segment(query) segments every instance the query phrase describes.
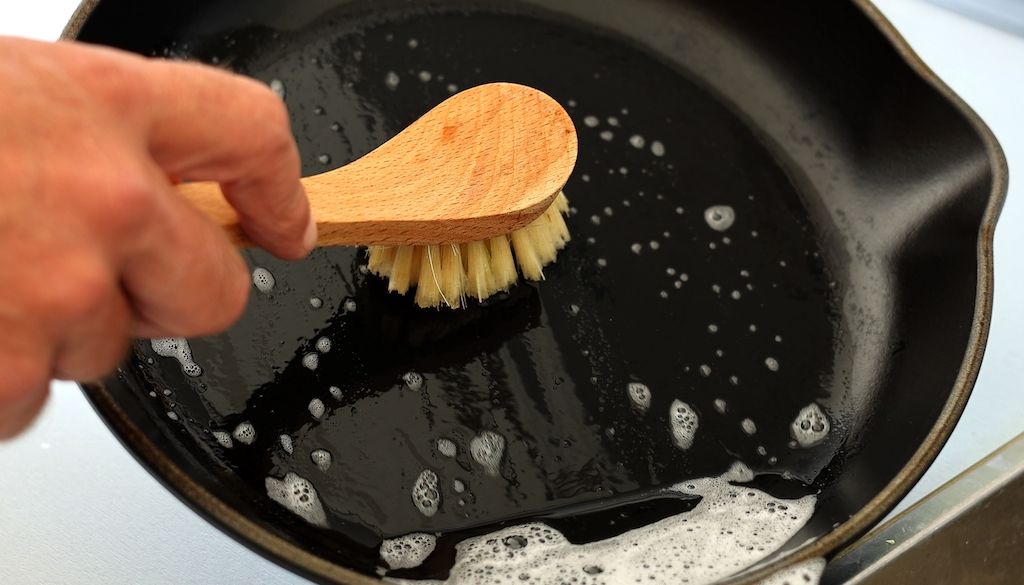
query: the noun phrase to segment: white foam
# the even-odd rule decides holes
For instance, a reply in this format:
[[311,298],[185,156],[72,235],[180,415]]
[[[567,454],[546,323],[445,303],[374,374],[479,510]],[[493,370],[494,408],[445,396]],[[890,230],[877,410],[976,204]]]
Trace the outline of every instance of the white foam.
[[321,471],[326,473],[332,464],[333,459],[331,453],[324,449],[316,449],[309,454],[312,461]]
[[779,367],[779,362],[775,358],[771,357],[767,357],[764,362],[767,368],[773,372],[778,371]]
[[346,312],[355,312],[357,309],[357,304],[355,300],[349,299],[344,302],[343,306]]
[[505,438],[501,435],[495,432],[489,431],[483,431],[471,440],[469,449],[471,456],[476,462],[482,466],[487,474],[493,476],[498,476],[500,471],[500,466],[506,443]]
[[611,130],[605,130],[600,133],[600,135],[601,139],[607,142],[609,142],[614,138],[614,134]]
[[256,431],[253,425],[250,422],[247,421],[239,423],[232,432],[232,437],[239,442],[246,445],[251,445],[254,441],[256,437]]
[[328,527],[326,515],[317,493],[312,483],[292,472],[288,472],[282,480],[271,477],[265,478],[265,485],[268,495],[271,499],[314,526]]
[[754,435],[757,431],[757,427],[753,420],[749,418],[744,418],[740,424],[742,429],[745,434],[750,435]]
[[174,338],[159,338],[151,340],[151,347],[156,354],[162,357],[168,357],[175,358],[181,366],[184,373],[191,377],[199,377],[202,373],[202,369],[193,359],[192,353],[188,342],[185,338],[178,337]]
[[420,473],[415,482],[412,489],[412,499],[414,504],[421,514],[427,517],[431,517],[436,514],[439,508],[441,500],[441,496],[438,487],[438,477],[435,472],[429,469],[425,469]]
[[309,352],[304,355],[301,361],[303,366],[310,370],[314,370],[318,367],[319,359],[319,354],[315,352]]
[[707,208],[704,213],[704,217],[706,222],[709,227],[716,231],[723,232],[729,229],[733,224],[736,218],[735,211],[731,206],[725,205],[716,205]]
[[418,391],[422,389],[424,384],[424,380],[421,374],[414,372],[408,372],[402,375],[402,379],[408,389],[414,391]]
[[457,447],[455,443],[449,439],[445,438],[441,438],[436,441],[435,445],[439,453],[444,456],[450,458],[454,458],[457,454]]
[[452,479],[452,489],[457,493],[462,493],[465,491],[466,487],[464,482],[458,479]]
[[519,525],[465,540],[456,546],[456,557],[447,581],[409,581],[389,579],[401,583],[425,583],[457,585],[485,583],[525,583],[531,585],[550,585],[573,583],[580,585],[654,583],[687,583],[691,585],[708,585],[750,567],[782,546],[806,524],[814,510],[815,496],[807,496],[798,500],[781,500],[755,489],[729,484],[751,480],[754,476],[747,467],[737,463],[721,477],[696,479],[671,486],[666,492],[699,496],[700,500],[692,510],[604,540],[582,544],[572,544],[560,532],[541,523]]
[[584,116],[584,125],[590,128],[594,128],[600,124],[600,120],[597,117],[592,115]]
[[418,47],[418,40],[414,38],[410,38],[408,41],[408,47],[414,49]]
[[389,89],[393,90],[397,89],[400,82],[400,78],[396,72],[392,71],[388,71],[386,75],[384,80],[385,84]]
[[325,412],[325,407],[322,401],[318,398],[313,398],[309,403],[307,407],[309,411],[313,418],[318,420],[322,418]]
[[630,144],[636,148],[640,149],[644,148],[645,144],[645,140],[642,136],[638,134],[633,134],[629,139]]
[[716,398],[713,403],[715,410],[720,414],[725,414],[727,410],[727,403],[724,399]]
[[341,400],[343,395],[340,387],[334,386],[330,386],[328,390],[332,397],[337,400]]
[[322,299],[318,297],[314,296],[309,299],[310,306],[315,309],[318,309],[322,307],[323,303]]
[[627,391],[628,396],[634,408],[641,412],[645,412],[649,409],[651,401],[651,393],[648,387],[641,383],[635,382],[628,384]]
[[792,566],[758,582],[757,585],[818,585],[822,574],[826,566],[826,562],[824,558],[814,558]]
[[294,449],[292,440],[291,436],[286,434],[279,435],[279,441],[282,448],[287,454],[292,454]]
[[692,446],[699,426],[699,421],[697,413],[686,403],[677,399],[672,402],[670,407],[669,416],[670,427],[674,442],[677,447],[682,450],[687,450]]
[[458,89],[457,85],[450,83],[446,86],[446,91],[447,89],[448,93],[452,94],[457,93]]
[[801,447],[808,447],[818,444],[826,438],[830,430],[830,421],[821,408],[816,403],[812,403],[800,410],[797,416],[791,424],[790,430],[792,436]]
[[657,157],[662,157],[666,154],[666,150],[664,145],[660,141],[656,140],[651,143],[650,149],[653,155]]
[[423,70],[419,72],[418,77],[420,81],[425,83],[430,81],[432,79],[432,75],[429,71]]
[[630,247],[631,251],[634,253],[638,255],[642,252],[643,248],[643,246],[639,243],[633,243]]
[[224,431],[212,431],[212,435],[217,442],[224,448],[233,448],[233,442],[232,438],[230,434]]
[[317,339],[315,343],[315,347],[318,351],[322,353],[326,353],[330,351],[332,346],[332,343],[329,337],[323,336]]
[[258,291],[265,294],[272,291],[276,283],[275,277],[273,275],[268,269],[261,267],[256,267],[252,273],[252,282]]
[[434,551],[436,544],[436,535],[424,533],[412,533],[393,539],[384,539],[380,548],[380,557],[392,570],[413,568],[419,566]]

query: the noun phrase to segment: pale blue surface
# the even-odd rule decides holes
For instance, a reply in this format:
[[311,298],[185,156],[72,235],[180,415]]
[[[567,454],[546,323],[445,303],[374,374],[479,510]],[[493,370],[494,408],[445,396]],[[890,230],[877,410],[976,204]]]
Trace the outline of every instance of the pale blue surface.
[[[159,485],[131,457],[103,425],[74,385],[55,384],[50,402],[38,423],[23,438],[0,445],[0,585],[69,584],[155,584],[208,583],[220,585],[306,582],[256,555],[210,526]],[[1024,356],[1017,346],[1024,320],[1024,212],[1024,190],[1011,178],[1011,190],[996,239],[996,305],[989,348],[979,381],[963,421],[939,459],[904,504],[915,501],[1024,429],[1024,395],[1018,388],[1024,373]],[[1024,40],[963,18],[919,0],[883,0],[878,3],[930,65],[990,124],[1005,148],[1012,173],[1024,170]],[[54,39],[75,6],[74,0],[0,1],[0,33]]]

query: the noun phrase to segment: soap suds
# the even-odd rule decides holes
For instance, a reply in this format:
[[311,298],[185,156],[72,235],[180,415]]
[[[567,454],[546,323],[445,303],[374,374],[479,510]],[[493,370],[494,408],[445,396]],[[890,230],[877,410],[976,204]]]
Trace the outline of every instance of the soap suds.
[[651,392],[647,386],[641,383],[629,383],[627,389],[628,396],[634,408],[641,412],[645,412],[649,409],[651,401]]
[[710,207],[705,210],[704,215],[705,220],[708,226],[716,231],[723,232],[729,229],[733,224],[736,217],[734,209],[730,206],[726,205],[716,205]]
[[450,458],[454,458],[457,454],[457,447],[455,443],[449,439],[445,438],[441,438],[436,441],[436,447],[439,453],[444,456]]
[[419,566],[434,550],[436,543],[436,538],[433,534],[419,533],[413,533],[393,539],[383,539],[380,550],[380,557],[392,570],[413,568]]
[[179,337],[175,338],[159,338],[151,340],[151,347],[156,354],[162,357],[170,357],[176,359],[180,364],[183,372],[190,377],[199,377],[202,373],[202,369],[193,359],[192,353],[188,341],[184,338]]
[[312,483],[292,472],[288,472],[283,479],[271,477],[265,478],[265,485],[268,496],[274,501],[311,524],[322,527],[328,527],[326,514]]
[[470,454],[475,461],[482,466],[487,474],[493,476],[498,476],[500,471],[500,466],[506,443],[505,438],[501,435],[492,431],[483,431],[470,441]]
[[[753,473],[743,464],[737,463],[721,477],[690,480],[670,487],[665,492],[701,497],[694,509],[608,539],[584,544],[572,544],[558,531],[541,523],[523,524],[465,540],[456,546],[456,557],[448,579],[444,581],[389,580],[400,583],[440,584],[525,583],[532,585],[553,585],[567,583],[582,585],[650,583],[687,583],[691,585],[708,585],[752,566],[782,546],[806,524],[814,510],[815,496],[809,496],[796,500],[780,500],[756,489],[730,484],[753,480]],[[432,551],[430,540],[410,544],[409,557],[425,559]],[[782,582],[769,581],[770,585],[778,585]]]
[[308,405],[308,409],[313,418],[318,420],[321,419],[325,412],[325,407],[322,401],[318,398],[315,398],[310,401]]
[[312,451],[310,455],[311,460],[321,471],[326,473],[330,467],[333,459],[331,453],[324,449],[317,449]]
[[675,445],[682,450],[686,450],[691,447],[694,441],[699,425],[698,415],[688,404],[677,399],[672,402],[669,414],[670,428]]
[[802,448],[810,447],[819,443],[826,438],[830,430],[830,423],[828,418],[819,406],[814,402],[800,410],[790,427],[791,435]]
[[212,435],[219,445],[225,448],[233,448],[233,442],[232,438],[230,434],[224,431],[212,431]]
[[420,473],[415,482],[412,489],[412,499],[414,504],[421,514],[427,517],[431,517],[436,514],[439,508],[441,497],[438,487],[439,483],[438,477],[435,472],[429,469],[425,469]]
[[265,294],[270,293],[273,289],[276,283],[276,281],[273,275],[268,269],[261,267],[256,267],[252,273],[252,282],[258,291]]
[[256,435],[256,431],[253,425],[250,422],[247,421],[239,423],[232,432],[232,437],[237,441],[246,445],[250,445],[255,441]]

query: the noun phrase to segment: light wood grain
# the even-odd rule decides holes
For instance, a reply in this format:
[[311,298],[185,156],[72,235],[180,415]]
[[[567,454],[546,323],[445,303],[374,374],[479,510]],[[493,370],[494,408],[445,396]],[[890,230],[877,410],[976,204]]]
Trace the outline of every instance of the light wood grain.
[[[436,244],[474,241],[512,232],[529,224],[549,207],[569,177],[577,158],[577,137],[571,118],[557,102],[539,90],[511,83],[496,83],[475,87],[450,97],[382,146],[344,167],[302,179],[319,229],[319,245],[391,245]],[[179,192],[224,228],[237,245],[250,245],[216,183],[187,183],[178,187]]]

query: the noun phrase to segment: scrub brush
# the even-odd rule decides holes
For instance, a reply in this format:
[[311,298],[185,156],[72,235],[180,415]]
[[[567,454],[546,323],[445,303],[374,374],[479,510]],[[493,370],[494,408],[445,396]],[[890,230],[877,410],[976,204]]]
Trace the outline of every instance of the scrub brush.
[[[389,290],[403,294],[416,287],[415,302],[422,307],[463,306],[467,296],[482,300],[514,285],[520,272],[529,280],[542,280],[544,267],[570,239],[563,217],[569,205],[561,190],[577,161],[577,138],[571,119],[560,105],[541,91],[512,83],[493,83],[472,88],[450,97],[386,143],[356,161],[334,170],[302,179],[319,232],[319,245],[368,245],[370,271],[389,279]],[[216,183],[188,183],[177,186],[179,192],[225,229],[232,241],[241,246],[251,245]]]

